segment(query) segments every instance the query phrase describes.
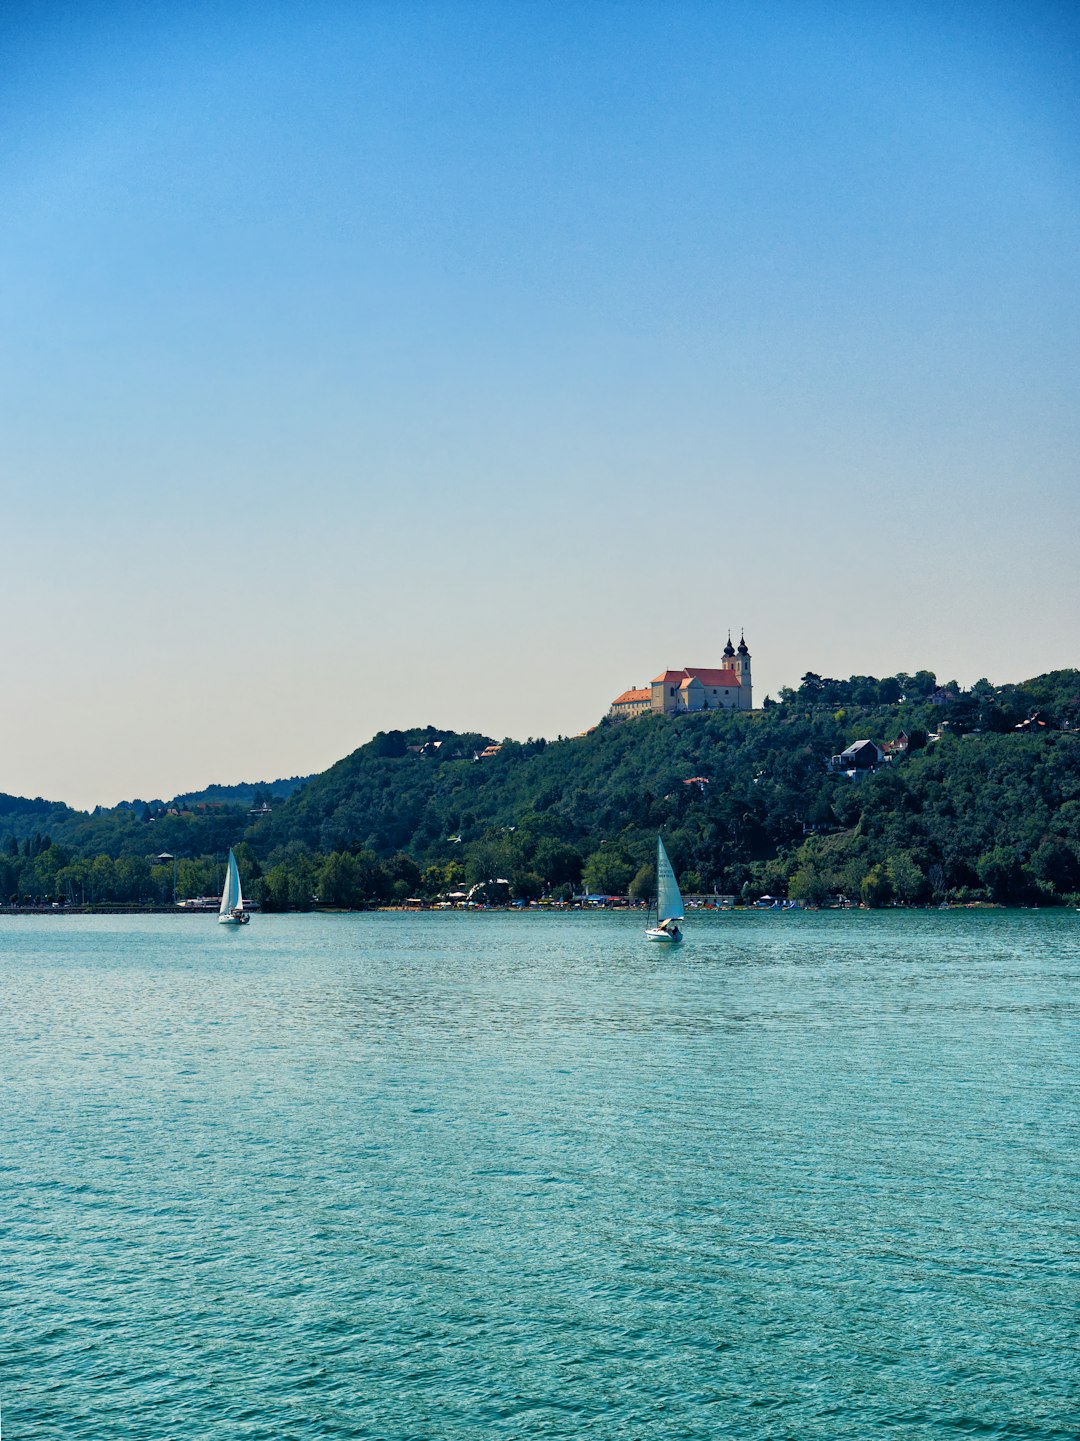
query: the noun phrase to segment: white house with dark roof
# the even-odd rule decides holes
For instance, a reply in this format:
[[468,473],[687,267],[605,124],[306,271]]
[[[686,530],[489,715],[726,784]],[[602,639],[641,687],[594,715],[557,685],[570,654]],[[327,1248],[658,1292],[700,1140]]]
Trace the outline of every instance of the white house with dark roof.
[[863,739],[853,743],[842,752],[831,757],[829,764],[831,770],[849,772],[872,770],[883,764],[890,758],[885,749],[870,739]]
[[750,654],[743,635],[736,650],[729,634],[721,668],[688,666],[678,670],[667,669],[653,679],[648,688],[625,692],[613,701],[608,713],[614,720],[642,714],[680,714],[712,709],[751,710],[752,704]]

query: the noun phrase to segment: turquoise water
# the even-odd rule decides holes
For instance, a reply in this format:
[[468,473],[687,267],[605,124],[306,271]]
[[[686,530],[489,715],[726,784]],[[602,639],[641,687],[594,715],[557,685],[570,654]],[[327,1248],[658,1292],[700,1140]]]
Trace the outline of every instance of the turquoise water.
[[380,1441],[494,1437],[683,1438],[1074,1438],[1077,1434],[1077,1005],[1079,918],[1074,912],[692,915],[682,949],[647,947],[634,916],[396,915],[261,917],[236,932],[203,917],[0,919],[0,1240],[5,1441],[376,1438]]

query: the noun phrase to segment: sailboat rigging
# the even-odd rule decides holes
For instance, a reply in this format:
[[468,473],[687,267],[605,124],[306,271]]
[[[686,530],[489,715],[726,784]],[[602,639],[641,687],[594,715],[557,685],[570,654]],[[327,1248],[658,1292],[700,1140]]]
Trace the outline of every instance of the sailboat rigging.
[[684,905],[674,872],[660,836],[657,838],[657,925],[646,927],[645,936],[647,940],[672,943],[682,942],[683,934],[677,923],[684,918]]
[[247,924],[250,918],[244,907],[240,878],[234,852],[230,847],[226,878],[219,909],[218,922],[225,924]]

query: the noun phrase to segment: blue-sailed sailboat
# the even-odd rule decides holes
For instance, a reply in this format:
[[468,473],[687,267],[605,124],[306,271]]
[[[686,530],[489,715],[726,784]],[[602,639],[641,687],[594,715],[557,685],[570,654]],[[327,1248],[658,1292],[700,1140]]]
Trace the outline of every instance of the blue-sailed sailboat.
[[226,879],[219,909],[218,922],[226,924],[247,924],[250,918],[244,908],[239,872],[233,850],[230,847]]
[[684,918],[684,905],[675,875],[661,838],[657,838],[657,925],[645,929],[646,940],[673,943],[681,942],[683,936],[677,922]]

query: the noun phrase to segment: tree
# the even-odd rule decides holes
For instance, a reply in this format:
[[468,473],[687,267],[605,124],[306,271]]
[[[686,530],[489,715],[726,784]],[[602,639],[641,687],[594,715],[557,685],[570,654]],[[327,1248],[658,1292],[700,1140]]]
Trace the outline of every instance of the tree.
[[926,877],[917,863],[908,852],[899,852],[889,856],[885,866],[885,873],[896,899],[907,904],[913,904],[925,899],[928,889]]
[[386,732],[380,732],[376,735],[371,743],[373,754],[385,758],[399,758],[407,755],[407,742],[404,734],[398,730],[393,730]]
[[543,894],[544,886],[543,878],[534,871],[524,870],[515,870],[510,877],[511,896],[515,899],[527,901],[537,900]]
[[532,858],[532,867],[542,876],[550,887],[565,884],[575,885],[581,882],[583,860],[580,851],[575,847],[550,837],[544,837],[537,845]]
[[360,869],[355,857],[347,853],[333,852],[323,860],[317,871],[316,884],[318,898],[322,903],[348,908],[361,904],[365,898],[361,895]]
[[656,895],[656,873],[655,864],[650,862],[642,865],[631,880],[628,891],[629,898],[637,901],[648,900]]
[[285,911],[289,909],[289,869],[285,863],[278,863],[265,870],[256,884],[255,894],[262,908],[267,911]]
[[[88,877],[88,898],[94,903],[112,900],[116,878],[115,869],[112,859],[105,855],[99,855],[93,860]],[[163,871],[165,867],[155,867],[151,873]],[[169,881],[171,886],[171,868],[169,874]]]
[[151,867],[143,857],[122,857],[115,863],[115,884],[116,898],[127,903],[137,903],[152,899]]
[[800,864],[791,878],[788,887],[789,897],[817,904],[822,903],[831,892],[828,882],[816,863],[808,858]]
[[393,883],[403,883],[406,888],[406,896],[415,894],[421,883],[421,870],[413,858],[404,852],[399,851],[390,859],[385,868],[388,876]]
[[582,874],[583,882],[588,892],[599,895],[624,895],[635,872],[635,868],[625,856],[613,849],[601,849],[589,856],[585,862]]
[[1060,837],[1052,836],[1044,838],[1025,869],[1047,896],[1070,894],[1080,888],[1080,857],[1076,843],[1071,843]]
[[979,878],[989,889],[993,899],[1002,902],[1017,898],[1024,889],[1020,856],[1014,847],[998,845],[980,856],[976,864],[976,870]]
[[892,881],[885,867],[879,863],[874,865],[864,877],[860,886],[860,897],[863,903],[871,907],[878,907],[886,904],[894,898]]
[[502,877],[506,878],[516,863],[514,849],[507,837],[494,834],[474,843],[466,849],[466,869],[470,884],[478,884]]

